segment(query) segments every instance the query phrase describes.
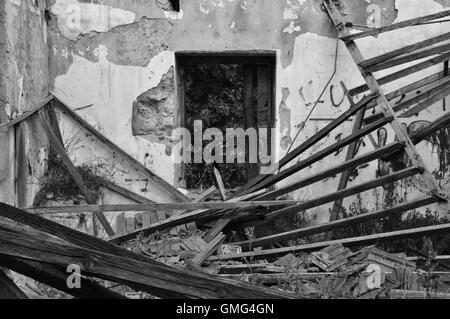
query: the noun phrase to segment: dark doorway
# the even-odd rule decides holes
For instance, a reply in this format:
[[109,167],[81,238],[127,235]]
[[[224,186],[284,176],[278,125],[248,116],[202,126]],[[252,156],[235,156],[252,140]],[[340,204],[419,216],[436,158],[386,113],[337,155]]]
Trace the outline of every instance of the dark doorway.
[[[188,128],[193,137],[195,119],[203,122],[203,131],[209,128],[218,128],[225,135],[227,128],[268,128],[266,139],[269,155],[272,150],[272,139],[270,128],[274,127],[274,97],[276,57],[274,52],[244,53],[214,53],[180,52],[176,54],[177,67],[179,108],[178,117],[178,126]],[[226,188],[231,189],[244,185],[247,181],[259,174],[261,163],[227,163],[221,164],[192,163],[180,165],[178,172],[179,187],[190,189],[206,188],[214,185],[215,181],[213,170],[215,166],[219,170]],[[203,147],[209,142],[203,141]]]

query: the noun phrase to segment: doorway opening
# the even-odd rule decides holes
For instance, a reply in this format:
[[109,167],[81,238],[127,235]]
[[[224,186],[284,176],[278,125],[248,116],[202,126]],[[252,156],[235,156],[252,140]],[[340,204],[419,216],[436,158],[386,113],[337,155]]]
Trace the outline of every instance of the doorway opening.
[[[202,121],[202,132],[210,128],[218,129],[223,135],[223,149],[227,148],[231,142],[226,137],[227,129],[255,129],[257,136],[258,152],[263,142],[267,149],[264,150],[269,158],[273,148],[271,128],[275,127],[275,110],[274,110],[276,58],[275,52],[243,52],[221,53],[177,52],[176,57],[179,107],[177,117],[178,127],[183,127],[189,130],[191,137],[191,144],[194,145],[194,122]],[[245,163],[240,162],[236,159],[232,164],[224,158],[223,163],[208,164],[204,161],[179,164],[177,171],[178,186],[191,190],[205,189],[215,184],[214,167],[219,171],[226,189],[231,190],[244,185],[251,179],[259,174],[262,165],[266,165],[258,155],[256,162],[249,160],[250,137],[246,136]],[[203,150],[210,141],[202,139]]]

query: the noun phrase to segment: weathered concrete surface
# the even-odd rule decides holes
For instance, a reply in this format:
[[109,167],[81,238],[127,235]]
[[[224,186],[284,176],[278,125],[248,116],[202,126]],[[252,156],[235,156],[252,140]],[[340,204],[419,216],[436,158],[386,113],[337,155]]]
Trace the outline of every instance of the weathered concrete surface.
[[[0,116],[3,122],[31,107],[48,94],[48,65],[47,30],[44,14],[46,7],[45,0],[28,1],[22,0],[7,0],[0,3],[0,22],[1,26],[0,41],[1,56],[0,61],[0,95],[5,101],[0,103]],[[19,205],[26,205],[31,201],[39,185],[38,178],[43,172],[45,165],[46,141],[40,128],[34,121],[30,120],[18,127],[15,139],[12,129],[6,137],[0,137],[0,200]],[[15,178],[17,183],[24,186],[16,195],[14,190]],[[17,161],[14,160],[15,147],[17,151]],[[13,164],[17,162],[17,167]]]
[[[163,10],[153,0],[109,0],[99,1],[53,0],[48,2],[52,13],[49,25],[49,44],[51,81],[55,91],[75,107],[94,103],[93,107],[78,113],[96,125],[104,133],[142,162],[170,182],[174,182],[173,154],[165,151],[170,125],[160,131],[163,122],[177,112],[176,99],[166,98],[172,105],[156,103],[155,95],[165,83],[165,76],[175,65],[174,53],[183,50],[207,51],[250,50],[271,50],[277,52],[276,97],[277,136],[275,151],[279,159],[284,155],[292,139],[333,72],[336,32],[316,0],[204,0],[182,1],[180,13]],[[357,25],[375,27],[444,10],[447,3],[442,0],[426,0],[419,3],[415,0],[344,0],[344,11],[347,20]],[[349,106],[338,83],[342,80],[351,88],[364,82],[345,47],[340,42],[337,72],[332,82],[333,89],[326,92],[295,145],[309,137],[329,122],[313,118],[334,118]],[[420,26],[420,31],[412,32],[402,30],[358,41],[365,56],[371,57],[448,31],[448,24]],[[339,180],[338,176],[295,193],[293,197],[304,200],[335,191]],[[431,171],[439,170],[439,161],[433,151],[433,145],[424,143],[418,147]],[[312,149],[310,153],[334,142],[351,131],[352,122],[346,122],[342,129],[335,131]],[[330,162],[336,163],[344,160],[345,152],[340,152],[303,171],[300,175],[308,175],[328,167]],[[383,193],[381,189],[363,194],[361,203],[369,209],[377,208],[383,201]],[[359,171],[349,185],[354,185],[374,178],[378,163],[374,162]],[[80,25],[67,24],[67,6],[80,4]],[[442,103],[437,103],[430,111],[420,113],[420,119],[430,121],[443,114]],[[136,102],[149,94],[153,107],[145,107],[141,116],[136,117]],[[437,67],[394,83],[397,87],[436,72]],[[327,220],[328,205],[310,211],[311,215],[318,214],[318,222]],[[416,197],[416,191],[408,180],[398,191]],[[365,138],[358,155],[373,149]],[[157,130],[165,134],[158,142],[152,136]],[[98,19],[100,12],[105,17],[120,15],[110,21]],[[394,140],[393,131],[387,130],[387,144]],[[413,126],[416,118],[404,120],[406,126]],[[343,203],[348,208],[356,198],[349,198]],[[150,136],[133,136],[133,127],[136,133],[151,133]],[[79,156],[78,161],[89,161],[89,155]],[[389,91],[395,86],[387,85],[385,91]],[[286,182],[298,179],[297,175]]]

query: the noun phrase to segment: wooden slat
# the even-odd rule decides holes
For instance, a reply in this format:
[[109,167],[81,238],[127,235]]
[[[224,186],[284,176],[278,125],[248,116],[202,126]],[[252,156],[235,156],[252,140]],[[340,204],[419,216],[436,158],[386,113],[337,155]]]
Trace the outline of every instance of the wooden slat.
[[[419,80],[411,84],[409,84],[401,88],[391,92],[386,95],[386,98],[390,101],[396,98],[411,92],[415,91],[432,84],[436,83],[440,83],[446,76],[443,71],[437,73],[427,77]],[[372,102],[368,104],[367,108],[371,108],[376,106],[376,101],[372,101]]]
[[264,200],[271,199],[281,196],[299,189],[310,185],[314,183],[333,176],[347,170],[358,166],[374,160],[379,158],[383,155],[387,153],[394,152],[400,150],[404,148],[404,143],[394,143],[381,148],[380,148],[358,157],[352,159],[323,171],[301,179],[298,181],[288,185],[262,195],[256,199],[260,200]]
[[419,238],[423,236],[432,236],[450,232],[450,224],[441,224],[443,225],[430,226],[390,232],[356,237],[347,238],[315,243],[308,244],[275,249],[264,250],[255,252],[248,252],[236,255],[228,255],[210,256],[209,261],[224,260],[246,258],[261,258],[292,253],[315,251],[331,246],[341,244],[347,247],[370,245],[379,242],[393,241],[410,238]]
[[248,241],[236,242],[231,244],[242,246],[243,249],[248,249],[251,247],[268,246],[275,243],[282,242],[329,231],[344,227],[351,226],[396,215],[401,214],[410,210],[435,203],[440,200],[433,196],[428,196],[390,208],[381,210],[375,212],[358,215],[344,219],[339,220],[304,228],[255,239]]
[[301,161],[294,165],[286,169],[275,175],[272,175],[268,177],[259,184],[256,185],[245,191],[247,192],[253,192],[258,190],[262,188],[267,188],[282,180],[307,167],[311,165],[346,146],[355,141],[363,137],[369,133],[391,122],[392,118],[384,118],[365,127],[357,132],[314,154],[306,159]]
[[119,212],[130,211],[134,212],[151,211],[179,210],[183,209],[187,211],[191,211],[203,209],[231,209],[242,208],[267,207],[285,205],[292,205],[297,203],[300,201],[292,200],[284,200],[282,201],[266,201],[224,202],[208,202],[170,203],[161,203],[139,204],[120,204],[98,205],[85,205],[63,206],[35,207],[31,208],[27,208],[27,211],[39,214],[75,213],[90,212]]
[[[327,136],[330,132],[343,123],[349,118],[355,114],[362,108],[377,97],[377,94],[371,94],[362,99],[354,106],[350,108],[336,119],[327,125],[322,129],[293,150],[288,154],[282,158],[279,162],[274,165],[275,169],[267,174],[272,174],[277,172],[281,168],[303,153],[317,143]],[[254,179],[253,179],[242,188],[242,191],[238,192],[235,196],[251,193],[248,189],[253,189],[252,186],[256,185],[266,178],[269,175],[260,175]]]
[[440,101],[444,99],[448,96],[450,95],[450,85],[448,86],[447,86],[441,91],[431,96],[427,99],[419,103],[414,107],[403,113],[398,117],[400,118],[408,118],[412,116],[416,115],[427,108]]
[[59,268],[58,268],[51,264],[19,258],[14,258],[0,254],[0,265],[33,279],[80,299],[127,299],[126,297],[105,288],[86,278],[80,277],[80,288],[76,289],[72,289],[67,286],[67,281],[68,273]]
[[272,212],[266,215],[265,223],[269,222],[279,215],[302,211],[323,205],[340,198],[344,198],[381,186],[415,175],[422,172],[424,168],[418,167],[412,167],[405,169],[364,183],[327,195],[295,205]]
[[[364,107],[356,114],[354,123],[353,125],[352,134],[354,134],[362,128],[365,115],[367,107]],[[343,199],[337,199],[333,204],[330,215],[330,221],[336,220],[338,218],[341,208]],[[351,160],[355,156],[357,151],[357,146],[360,140],[357,140],[350,144],[348,147],[345,159],[346,162]],[[347,187],[347,184],[351,173],[350,169],[345,171],[343,171],[340,177],[338,187],[337,189],[338,191]],[[343,82],[341,82],[341,85],[345,94],[351,105],[354,105],[354,101],[347,88]]]
[[[418,104],[418,105],[412,109],[421,109],[420,105],[423,103],[427,107],[440,100],[444,96],[450,95],[450,77],[446,77],[438,81],[439,85],[421,93],[416,96],[409,99],[393,107],[393,111],[397,113],[398,112],[413,105]],[[377,113],[366,118],[364,123],[370,123],[383,117],[385,115],[382,113]],[[426,101],[434,101],[430,104],[425,104]],[[412,113],[414,114],[418,112]]]
[[[41,122],[50,140],[51,145],[55,148],[59,154],[64,165],[67,169],[80,190],[81,193],[85,199],[89,204],[95,204],[96,202],[91,193],[84,182],[82,177],[78,171],[75,167],[67,154],[65,149],[63,145],[58,140],[57,136],[46,119],[43,114],[39,114]],[[94,212],[95,216],[96,216],[108,235],[109,236],[113,236],[115,233],[108,221],[102,212]]]
[[220,173],[216,167],[214,167],[214,174],[217,186],[220,192],[221,196],[224,201],[227,199],[226,192],[226,190]]
[[196,256],[192,259],[192,262],[200,266],[205,262],[208,257],[212,255],[215,251],[217,251],[218,246],[222,243],[226,236],[224,234],[220,233],[212,241],[208,243],[204,249]]
[[390,59],[419,50],[430,46],[434,44],[448,40],[450,37],[450,32],[431,38],[425,40],[411,45],[406,46],[390,52],[383,54],[379,56],[362,61],[359,66],[367,70],[367,68],[378,64]]
[[0,299],[28,299],[28,298],[24,292],[15,284],[13,280],[11,280],[1,269],[0,272]]
[[61,108],[72,116],[74,120],[78,122],[82,127],[91,133],[99,140],[112,150],[127,160],[127,161],[133,168],[142,173],[146,175],[149,179],[153,181],[163,189],[165,190],[170,197],[174,200],[182,201],[183,202],[190,200],[182,194],[176,189],[164,180],[152,172],[146,167],[129,154],[122,149],[99,132],[83,119],[68,106],[58,98],[54,95],[54,99]]
[[396,66],[400,65],[420,59],[428,57],[432,55],[440,54],[446,52],[450,50],[450,44],[446,44],[439,46],[435,47],[415,53],[410,54],[402,57],[367,67],[365,67],[366,71],[371,72],[376,72]]
[[228,280],[215,276],[197,273],[190,271],[173,267],[149,266],[149,264],[132,259],[108,254],[98,251],[41,241],[29,236],[0,231],[0,253],[9,256],[29,259],[64,266],[75,263],[83,266],[83,272],[88,275],[112,281],[140,287],[142,291],[153,293],[153,288],[162,289],[172,291],[187,298],[295,298],[291,295],[279,292],[275,290],[237,281]]
[[[397,80],[399,79],[415,73],[434,66],[442,62],[450,60],[450,53],[445,53],[438,56],[425,61],[406,68],[388,75],[376,80],[379,85],[381,86]],[[352,96],[363,93],[369,90],[368,84],[364,84],[349,91]]]
[[349,41],[365,37],[378,35],[379,34],[403,28],[421,24],[422,23],[439,19],[450,15],[450,9],[445,11],[434,14],[420,17],[403,21],[386,26],[354,34],[350,34],[341,36],[340,39],[344,41]]
[[135,193],[127,189],[117,185],[109,181],[105,181],[103,186],[110,190],[119,194],[138,203],[146,203],[150,204],[155,202],[141,195]]
[[0,125],[0,132],[5,131],[11,127],[25,120],[34,114],[45,106],[51,101],[52,101],[53,97],[54,96],[50,95],[42,100],[38,104],[19,116],[15,119],[5,123],[1,124]]

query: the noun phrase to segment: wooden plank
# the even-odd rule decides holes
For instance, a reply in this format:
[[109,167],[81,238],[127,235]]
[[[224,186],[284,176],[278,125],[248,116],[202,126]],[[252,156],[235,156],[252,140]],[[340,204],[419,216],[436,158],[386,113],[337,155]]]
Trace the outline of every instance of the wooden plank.
[[269,174],[273,174],[297,157],[303,153],[328,135],[330,132],[343,123],[349,118],[355,114],[362,108],[377,97],[377,94],[371,94],[359,101],[355,106],[350,108],[315,134],[293,150],[288,154],[282,158],[279,162],[274,165],[274,169],[266,175],[260,175],[245,185],[242,189],[243,190],[239,192],[234,196],[239,196],[245,194],[253,192],[248,190],[253,186],[259,183],[266,178]]
[[[388,75],[376,80],[379,85],[384,85],[399,79],[423,70],[434,66],[438,64],[450,60],[450,53],[445,53],[438,56],[425,61],[406,68]],[[363,93],[369,90],[368,84],[364,84],[349,91],[352,96]],[[372,77],[374,75],[369,75]]]
[[382,155],[400,150],[404,148],[404,143],[393,143],[381,148],[375,150],[363,155],[347,161],[341,164],[335,166],[323,171],[301,179],[298,181],[288,185],[267,193],[257,198],[258,200],[262,200],[273,199],[277,197],[281,196],[312,184],[340,173],[344,171],[358,166],[374,160],[380,158]]
[[[353,135],[362,128],[366,110],[366,107],[364,107],[356,114],[352,132]],[[339,199],[334,202],[330,215],[330,221],[338,219],[339,213],[341,209],[343,199]],[[355,157],[357,151],[357,147],[359,140],[357,140],[350,144],[348,147],[345,159],[346,163]],[[352,171],[348,170],[342,172],[339,182],[337,190],[341,190],[347,187],[348,180]],[[345,94],[351,105],[354,105],[354,101],[352,96],[349,93],[344,83],[340,82]]]
[[28,298],[24,292],[15,284],[13,280],[8,277],[1,269],[0,272],[0,299],[28,299]]
[[[164,180],[152,172],[146,167],[129,154],[122,149],[99,132],[83,119],[68,106],[58,98],[54,95],[53,95],[57,105],[70,114],[77,123],[92,134],[100,141],[112,150],[127,160],[127,161],[133,168],[140,172],[144,174],[152,181],[159,185],[161,189],[164,189],[171,200],[176,200],[184,202],[190,200],[182,194],[176,189]],[[169,198],[165,200],[169,200]]]
[[438,13],[407,20],[396,23],[386,26],[354,34],[346,34],[341,36],[340,39],[344,41],[349,41],[365,37],[371,36],[375,36],[382,33],[391,31],[407,27],[418,25],[422,23],[431,21],[448,16],[450,15],[450,10],[446,10]]
[[415,175],[422,172],[424,168],[418,167],[411,167],[388,175],[345,189],[311,200],[266,214],[265,223],[272,221],[276,217],[280,215],[295,212],[299,212],[326,204],[340,198],[344,198],[381,186]]
[[[442,99],[442,97],[450,94],[450,77],[446,77],[438,81],[438,86],[432,88],[425,91],[420,94],[401,103],[393,107],[393,112],[398,112],[413,105],[418,104],[418,105],[412,109],[421,109],[420,105],[423,103],[427,107]],[[365,123],[369,123],[382,117],[384,113],[377,113],[365,119]],[[414,112],[413,115],[418,112]],[[426,103],[424,102],[429,101]]]
[[121,214],[117,216],[116,221],[116,233],[119,234],[125,234],[126,232],[126,224],[125,213],[121,213]]
[[194,202],[186,203],[163,203],[141,204],[120,204],[98,205],[85,205],[63,206],[35,207],[27,208],[27,211],[39,214],[75,213],[90,212],[123,212],[130,211],[134,212],[151,211],[179,210],[183,209],[189,211],[204,209],[230,209],[243,208],[266,207],[297,204],[300,201],[292,200],[264,201],[229,202],[202,202],[198,203]]
[[151,216],[150,218],[151,213],[149,212],[144,212],[146,213],[142,213],[142,223],[143,227],[145,227],[151,225]]
[[[67,169],[72,177],[79,188],[81,193],[87,202],[91,204],[95,204],[96,202],[91,193],[84,182],[82,177],[78,171],[74,166],[68,155],[67,155],[64,147],[59,141],[51,126],[45,118],[43,114],[39,114],[41,122],[49,138],[51,144],[59,154],[64,165]],[[94,212],[95,216],[96,216],[108,235],[109,236],[113,236],[115,233],[112,228],[108,221],[102,212]]]
[[194,201],[197,202],[202,202],[207,200],[208,199],[217,191],[217,187],[215,186],[211,186],[210,188],[205,191],[197,197],[196,197]]
[[192,259],[192,262],[200,266],[205,262],[207,258],[213,254],[217,249],[220,244],[224,241],[226,236],[222,233],[220,233],[216,238],[207,244],[207,246],[196,256]]
[[[243,100],[245,117],[244,118],[245,125],[245,129],[252,128],[258,129],[258,107],[255,103],[254,98],[254,94],[255,88],[257,84],[256,73],[256,65],[248,64],[244,64],[243,67]],[[248,179],[254,178],[258,173],[258,166],[254,164],[249,164],[249,146],[246,142],[245,156],[247,178]]]
[[399,290],[401,289],[393,289],[389,291],[389,295],[391,299],[450,299],[450,293],[438,292],[430,292],[429,294],[425,291]]
[[86,278],[80,277],[80,288],[76,289],[72,289],[67,286],[67,280],[68,274],[62,268],[58,268],[51,264],[19,258],[13,258],[5,255],[1,255],[0,260],[0,265],[33,279],[80,299],[127,299],[126,297],[105,288]]
[[247,250],[251,247],[268,246],[278,242],[283,242],[307,236],[309,236],[334,230],[338,228],[346,227],[384,218],[386,217],[393,216],[421,207],[435,203],[439,201],[439,199],[433,196],[428,196],[390,208],[380,210],[375,212],[359,215],[344,219],[329,222],[304,228],[255,239],[249,241],[245,241],[232,243],[232,245],[237,245]]
[[121,195],[138,203],[146,203],[150,204],[155,202],[141,195],[135,193],[127,189],[117,185],[112,182],[108,181],[105,181],[103,185],[105,187],[108,189]]
[[5,132],[11,127],[27,119],[45,106],[51,101],[52,101],[53,97],[54,96],[50,95],[42,100],[38,104],[22,114],[15,119],[5,123],[1,124],[0,125],[0,132]]
[[167,219],[166,216],[165,211],[161,210],[157,210],[157,216],[158,222],[159,222],[163,221]]
[[[213,240],[229,223],[232,219],[233,218],[225,217],[227,218],[222,218],[217,221],[208,231],[205,235],[204,238],[207,242],[209,242]],[[251,199],[256,198],[260,195],[265,193],[268,191],[265,189],[253,193],[233,198],[227,201],[230,202],[234,202],[245,201]]]
[[[366,71],[373,72],[367,69],[367,68],[381,63],[399,56],[413,52],[421,49],[426,48],[434,44],[448,40],[450,37],[450,32],[431,38],[425,40],[414,44],[403,47],[369,59],[363,61],[359,63],[359,67],[366,69]],[[443,48],[436,53],[441,53],[442,50],[447,51]],[[419,57],[408,61],[416,60],[416,59],[420,58],[420,54]],[[407,59],[406,57],[402,57],[402,59]]]
[[[363,71],[365,70],[361,68],[360,69],[361,74],[365,80],[371,92],[379,94],[378,103],[383,108],[383,112],[386,117],[393,117],[393,121],[391,122],[391,126],[398,140],[406,143],[405,151],[414,166],[423,168],[424,169],[420,177],[421,183],[417,183],[417,187],[423,192],[427,193],[440,195],[442,192],[433,175],[430,173],[414,145],[410,139],[406,129],[399,120],[394,111],[391,105],[384,94],[379,82],[375,78],[372,73]],[[336,26],[342,26],[343,20],[341,14],[334,3],[322,1],[333,22]],[[360,64],[364,59],[359,49],[354,41],[346,41],[346,45],[355,63]],[[345,26],[344,26],[340,28],[337,28],[340,36],[346,36],[351,34]],[[442,61],[450,58],[450,53],[447,53],[448,57],[444,58]]]
[[391,122],[392,118],[390,117],[388,118],[381,119],[377,122],[374,122],[355,133],[327,147],[326,148],[295,164],[275,175],[272,175],[268,177],[260,183],[246,190],[245,192],[253,192],[258,190],[262,188],[267,188],[282,180],[307,167],[330,155],[364,136],[373,131]]
[[[293,296],[270,289],[242,282],[228,280],[215,276],[197,273],[172,267],[151,267],[147,264],[130,258],[121,257],[93,250],[47,242],[42,242],[29,236],[0,231],[0,253],[9,256],[29,259],[63,266],[74,263],[82,265],[86,265],[83,270],[85,274],[119,283],[141,287],[142,291],[153,293],[152,287],[172,291],[187,298],[293,298]],[[92,262],[93,258],[97,262]]]
[[435,47],[415,53],[410,54],[400,58],[394,59],[380,63],[371,66],[365,67],[366,71],[371,72],[376,72],[396,66],[400,65],[420,59],[445,52],[450,50],[450,44],[447,44]]
[[247,252],[236,255],[228,255],[212,256],[207,259],[211,261],[247,258],[262,258],[270,256],[283,255],[292,253],[316,251],[333,245],[341,244],[347,247],[371,245],[372,244],[380,242],[393,241],[411,238],[419,238],[423,236],[431,236],[450,232],[450,224],[441,224],[443,225],[430,226],[405,230],[362,236],[334,240],[295,246],[273,249],[251,252]]
[[411,136],[411,138],[414,144],[417,144],[429,137],[430,135],[434,134],[437,130],[445,128],[450,125],[450,113],[447,113],[434,121],[427,127],[415,133]]

